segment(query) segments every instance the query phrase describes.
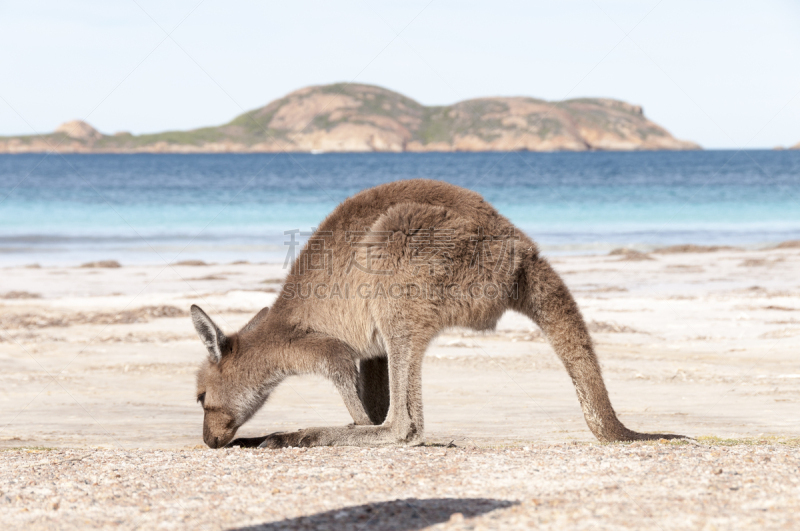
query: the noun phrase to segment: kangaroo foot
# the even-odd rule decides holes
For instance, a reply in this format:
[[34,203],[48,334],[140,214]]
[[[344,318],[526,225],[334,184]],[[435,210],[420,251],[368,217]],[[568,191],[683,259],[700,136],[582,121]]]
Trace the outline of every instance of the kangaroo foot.
[[344,427],[332,427],[310,428],[292,432],[280,432],[269,435],[260,443],[259,447],[274,449],[289,447],[337,446],[384,446],[395,445],[410,446],[422,444],[421,434],[413,433],[397,435],[391,426],[361,426],[351,425]]
[[247,448],[252,448],[259,447],[264,441],[269,436],[261,436],[263,437],[245,438],[238,438],[227,444],[226,448],[238,447]]
[[271,434],[265,437],[258,447],[261,448],[277,449],[289,447],[311,446],[308,444],[301,444],[302,438],[302,434],[301,430],[296,432],[280,432]]
[[292,432],[280,432],[271,434],[265,437],[258,447],[263,448],[275,449],[290,447],[308,447],[319,446],[352,445],[354,437],[347,437],[348,432],[352,432],[357,430],[358,426],[352,424],[343,428],[310,428]]

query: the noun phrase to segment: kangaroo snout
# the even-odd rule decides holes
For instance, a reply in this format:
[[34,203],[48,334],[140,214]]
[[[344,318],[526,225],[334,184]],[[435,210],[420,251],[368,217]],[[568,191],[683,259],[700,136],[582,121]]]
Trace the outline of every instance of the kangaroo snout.
[[223,447],[229,443],[234,437],[236,430],[231,430],[226,433],[220,435],[214,434],[204,426],[204,430],[203,437],[204,441],[210,448],[215,449]]
[[[203,428],[203,440],[210,448],[215,449],[223,447],[229,443],[234,437],[238,428],[237,427],[229,428],[220,422],[215,422],[216,418],[210,418],[207,413]],[[224,426],[219,426],[221,423]]]

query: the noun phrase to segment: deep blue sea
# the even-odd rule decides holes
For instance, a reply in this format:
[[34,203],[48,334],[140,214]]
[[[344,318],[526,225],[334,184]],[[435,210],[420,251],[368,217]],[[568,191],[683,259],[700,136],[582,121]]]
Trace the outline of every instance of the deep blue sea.
[[363,189],[389,181],[420,177],[442,180],[479,191],[505,215],[535,239],[547,254],[602,253],[622,245],[643,249],[678,243],[725,244],[758,247],[800,237],[800,151],[702,151],[698,152],[570,153],[295,154],[123,155],[0,155],[0,265],[43,264],[76,264],[91,260],[116,259],[124,264],[173,262],[179,260],[283,262],[287,230],[311,231],[342,199]]

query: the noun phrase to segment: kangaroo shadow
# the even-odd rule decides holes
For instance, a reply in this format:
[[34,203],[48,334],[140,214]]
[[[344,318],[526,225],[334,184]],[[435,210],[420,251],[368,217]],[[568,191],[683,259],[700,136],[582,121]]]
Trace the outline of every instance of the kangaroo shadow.
[[465,519],[519,504],[513,501],[479,498],[444,498],[422,499],[410,498],[348,507],[305,516],[239,528],[230,531],[273,531],[290,529],[295,530],[348,530],[379,529],[383,531],[412,531],[448,521],[454,513],[461,513]]

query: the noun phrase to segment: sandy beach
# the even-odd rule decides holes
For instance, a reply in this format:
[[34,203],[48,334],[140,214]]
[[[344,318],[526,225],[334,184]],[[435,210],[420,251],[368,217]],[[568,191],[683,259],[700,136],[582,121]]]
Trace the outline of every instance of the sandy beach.
[[[692,443],[599,445],[586,427],[570,379],[537,328],[522,315],[506,314],[493,334],[454,329],[439,337],[427,354],[423,376],[427,447],[410,449],[208,450],[201,444],[202,410],[194,401],[194,374],[205,352],[187,316],[190,304],[200,304],[223,328],[233,331],[276,298],[284,272],[280,265],[256,264],[167,265],[107,267],[16,267],[3,269],[0,290],[0,461],[0,504],[6,528],[92,527],[218,529],[282,522],[266,529],[362,528],[395,514],[383,529],[458,528],[517,528],[526,523],[552,528],[655,526],[705,529],[788,526],[800,516],[800,454],[797,443],[800,436],[800,246],[767,250],[674,249],[670,252],[551,258],[577,298],[595,340],[612,401],[622,421],[635,430],[686,434],[698,440]],[[332,384],[315,377],[289,378],[265,406],[238,434],[245,437],[312,426],[345,424],[351,421]],[[156,485],[141,499],[142,485]]]

